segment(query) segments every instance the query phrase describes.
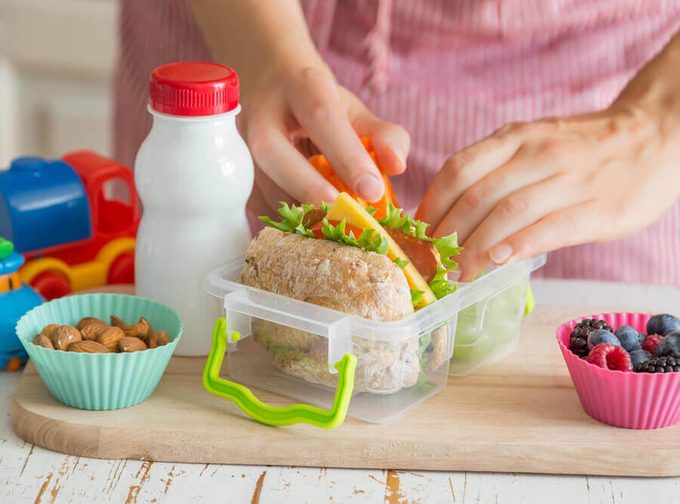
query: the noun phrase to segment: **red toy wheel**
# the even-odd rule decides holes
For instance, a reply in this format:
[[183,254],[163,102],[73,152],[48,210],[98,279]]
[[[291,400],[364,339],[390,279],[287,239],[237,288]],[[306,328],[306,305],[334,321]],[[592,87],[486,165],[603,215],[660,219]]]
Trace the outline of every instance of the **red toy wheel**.
[[69,281],[62,273],[55,271],[44,271],[34,277],[30,284],[35,290],[47,300],[58,298],[68,294],[72,291]]
[[134,284],[134,253],[128,252],[120,255],[114,260],[109,268],[107,282],[109,284]]

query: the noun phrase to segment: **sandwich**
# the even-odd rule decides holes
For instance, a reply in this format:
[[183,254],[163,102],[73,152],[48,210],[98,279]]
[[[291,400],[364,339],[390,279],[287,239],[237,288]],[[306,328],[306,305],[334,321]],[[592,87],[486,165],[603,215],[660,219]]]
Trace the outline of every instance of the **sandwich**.
[[[245,285],[372,320],[389,322],[404,318],[454,291],[457,286],[446,277],[458,267],[454,259],[461,251],[455,234],[433,239],[426,234],[427,224],[412,218],[390,203],[379,212],[370,206],[364,206],[346,193],[340,193],[335,202],[317,207],[305,204],[299,206],[282,203],[279,209],[280,220],[261,217],[266,226],[255,238],[248,248],[240,281]],[[357,391],[392,392],[415,385],[427,371],[438,368],[448,358],[446,326],[425,335],[417,335],[406,341],[375,341],[353,334],[353,347],[358,359],[355,387]],[[317,335],[255,318],[252,322],[252,338],[269,352],[273,362],[281,371],[314,383],[333,386],[337,377],[328,372],[327,340]]]

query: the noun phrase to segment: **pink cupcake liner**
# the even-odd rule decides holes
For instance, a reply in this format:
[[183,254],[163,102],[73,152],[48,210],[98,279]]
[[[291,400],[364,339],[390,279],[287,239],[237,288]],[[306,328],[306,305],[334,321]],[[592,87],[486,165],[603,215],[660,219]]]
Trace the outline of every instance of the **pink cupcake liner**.
[[645,334],[646,325],[651,315],[640,313],[607,313],[588,316],[567,322],[557,329],[557,339],[583,409],[593,418],[610,425],[633,429],[656,429],[676,424],[680,419],[680,372],[672,373],[636,373],[605,369],[594,365],[579,357],[569,350],[570,334],[577,323],[588,318],[603,319],[614,329],[622,325],[628,325]]

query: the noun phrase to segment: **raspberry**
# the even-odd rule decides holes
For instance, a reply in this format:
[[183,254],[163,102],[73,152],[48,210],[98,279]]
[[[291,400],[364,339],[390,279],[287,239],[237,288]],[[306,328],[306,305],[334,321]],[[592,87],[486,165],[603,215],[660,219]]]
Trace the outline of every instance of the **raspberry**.
[[603,343],[593,347],[588,356],[588,362],[603,368],[607,369],[625,371],[632,371],[632,364],[630,355],[623,347],[607,343]]
[[661,342],[663,340],[663,336],[655,335],[649,335],[643,340],[642,345],[642,349],[647,351],[651,354],[654,355],[658,346]]

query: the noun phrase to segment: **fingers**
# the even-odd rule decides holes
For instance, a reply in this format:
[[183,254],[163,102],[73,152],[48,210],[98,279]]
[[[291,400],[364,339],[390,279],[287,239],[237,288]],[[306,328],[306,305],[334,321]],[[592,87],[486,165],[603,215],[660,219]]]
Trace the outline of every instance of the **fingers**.
[[556,176],[547,180],[523,188],[509,195],[497,204],[489,214],[464,243],[465,255],[463,260],[466,278],[470,269],[477,272],[483,269],[490,261],[490,249],[502,242],[508,237],[538,222],[541,218],[557,211],[583,203],[589,200],[588,196],[577,191],[564,191],[565,183],[564,177]]
[[370,138],[381,171],[388,175],[398,175],[404,172],[406,168],[406,161],[410,147],[410,137],[407,131],[399,125],[381,120],[373,114],[355,97],[347,92],[350,105],[349,114],[355,129],[359,136],[366,136]]
[[[265,119],[251,121],[248,128],[247,139],[251,152],[256,163],[271,182],[298,201],[307,203],[318,204],[322,201],[332,202],[339,192],[313,168],[302,154],[298,152],[282,130],[275,127]],[[270,190],[264,197],[271,197],[276,194]],[[267,182],[260,181],[260,187]],[[272,202],[277,205],[278,198]]]
[[361,135],[370,137],[373,149],[376,155],[378,164],[386,175],[398,175],[402,173],[406,170],[406,161],[410,147],[410,138],[405,129],[398,125],[391,123],[381,121],[376,118],[369,127],[365,133],[360,133]]
[[365,149],[349,120],[346,108],[341,101],[336,84],[323,72],[314,68],[307,68],[290,81],[288,91],[291,109],[298,122],[308,133],[311,139],[329,161],[340,178],[360,196],[370,202],[379,200],[385,191],[382,179],[377,167]]
[[549,160],[541,161],[533,157],[523,156],[521,150],[508,162],[468,188],[458,199],[453,206],[435,229],[433,235],[437,236],[446,235],[456,231],[461,243],[465,243],[471,235],[493,211],[495,207],[501,203],[500,211],[516,215],[523,213],[528,202],[523,195],[508,199],[508,196],[524,187],[528,187],[552,176],[557,171]]
[[[429,187],[417,212],[417,218],[429,223],[436,230],[448,212],[468,188],[479,181],[494,170],[505,164],[513,157],[520,147],[521,143],[521,136],[510,129],[502,129],[487,138],[462,150],[447,160]],[[458,223],[449,222],[448,225],[455,228]]]
[[463,266],[464,270],[463,279],[470,280],[480,273],[489,263],[504,264],[513,259],[520,259],[561,248],[583,243],[600,241],[601,231],[597,219],[592,218],[598,211],[593,201],[588,201],[583,203],[550,213],[535,223],[522,229],[493,247],[490,251],[486,261],[476,258]]

